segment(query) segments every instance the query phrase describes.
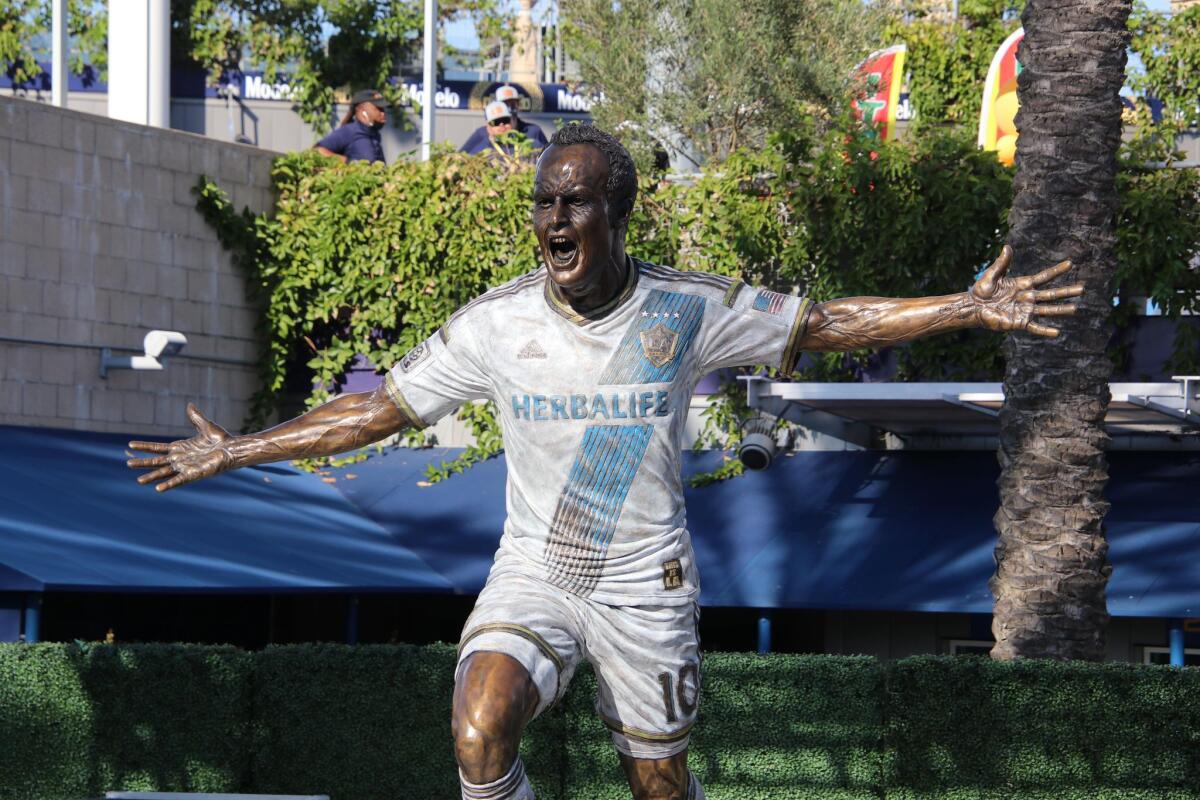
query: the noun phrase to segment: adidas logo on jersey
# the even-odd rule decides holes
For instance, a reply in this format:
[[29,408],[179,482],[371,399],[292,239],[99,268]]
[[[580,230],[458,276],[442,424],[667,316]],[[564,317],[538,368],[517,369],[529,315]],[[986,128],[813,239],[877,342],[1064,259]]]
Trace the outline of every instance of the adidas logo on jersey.
[[517,359],[546,359],[547,355],[545,352],[535,340],[531,340],[524,345],[517,355]]

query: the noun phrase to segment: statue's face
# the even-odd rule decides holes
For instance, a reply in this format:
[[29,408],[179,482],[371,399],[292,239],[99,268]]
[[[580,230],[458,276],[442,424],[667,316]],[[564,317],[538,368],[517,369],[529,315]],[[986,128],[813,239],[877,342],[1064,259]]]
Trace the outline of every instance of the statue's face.
[[621,253],[620,238],[625,232],[610,225],[606,188],[609,173],[607,159],[599,149],[589,144],[576,144],[563,147],[551,146],[545,150],[538,163],[534,189],[533,223],[543,261],[547,266],[551,279],[568,295],[580,297],[597,287],[606,268],[614,259],[614,252]]

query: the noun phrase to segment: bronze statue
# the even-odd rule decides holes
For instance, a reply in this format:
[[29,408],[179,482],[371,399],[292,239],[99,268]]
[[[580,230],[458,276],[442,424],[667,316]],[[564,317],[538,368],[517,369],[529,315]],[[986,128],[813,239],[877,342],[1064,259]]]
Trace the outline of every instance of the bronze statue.
[[1007,278],[1008,248],[966,293],[917,299],[851,298],[819,303],[746,286],[739,281],[640,262],[625,255],[624,239],[636,191],[636,175],[628,154],[614,138],[587,124],[562,128],[538,161],[532,217],[544,266],[465,305],[434,335],[411,351],[373,392],[347,394],[264,432],[233,436],[188,405],[196,436],[168,444],[132,441],[129,446],[155,455],[128,461],[130,468],[150,470],[137,479],[164,491],[238,467],[334,454],[362,447],[409,427],[424,427],[468,399],[493,399],[500,412],[508,460],[508,520],[493,569],[462,634],[454,694],[452,726],[464,798],[533,798],[517,749],[525,724],[560,697],[582,657],[593,663],[600,685],[596,709],[611,732],[634,798],[703,798],[703,790],[687,768],[687,741],[699,701],[698,580],[683,514],[679,456],[689,399],[699,376],[719,367],[768,363],[790,372],[802,350],[834,351],[899,344],[921,336],[974,327],[1055,337],[1059,332],[1034,318],[1073,314],[1075,305],[1052,302],[1081,295],[1082,285],[1038,289],[1071,269],[1066,261],[1030,277]]

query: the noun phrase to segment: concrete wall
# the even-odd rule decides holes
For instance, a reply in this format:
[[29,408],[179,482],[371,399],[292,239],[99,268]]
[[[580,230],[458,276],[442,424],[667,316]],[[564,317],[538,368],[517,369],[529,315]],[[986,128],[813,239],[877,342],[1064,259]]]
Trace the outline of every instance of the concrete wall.
[[[237,203],[264,212],[274,203],[268,175],[273,152],[175,131],[154,129],[18,99],[0,97],[0,342],[0,423],[167,436],[189,434],[184,405],[192,400],[222,425],[239,429],[256,386],[256,312],[244,296],[245,281],[198,212],[190,190],[201,173],[214,177]],[[118,354],[141,353],[144,333],[154,328],[182,331],[188,338],[187,348],[162,371],[112,370],[106,380],[99,376],[100,348],[110,347]]]

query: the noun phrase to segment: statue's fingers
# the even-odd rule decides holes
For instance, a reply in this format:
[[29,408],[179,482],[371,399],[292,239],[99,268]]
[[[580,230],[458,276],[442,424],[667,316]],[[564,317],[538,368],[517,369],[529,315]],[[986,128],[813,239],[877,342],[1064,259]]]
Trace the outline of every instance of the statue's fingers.
[[177,487],[187,482],[187,480],[181,475],[174,475],[176,476],[155,486],[155,490],[161,493]]
[[995,282],[1007,271],[1011,259],[1012,251],[1011,247],[1006,244],[1002,248],[1000,255],[984,272],[976,284],[978,292],[985,297],[989,297],[994,291]]
[[210,437],[219,435],[223,433],[222,429],[209,419],[193,404],[189,403],[187,407],[187,415],[190,421],[193,425],[202,435]]
[[1030,281],[1031,285],[1039,285],[1050,281],[1060,276],[1072,269],[1073,264],[1069,261],[1063,261],[1051,267],[1045,269],[1030,277]]
[[1071,304],[1037,304],[1033,310],[1034,314],[1040,316],[1066,316],[1075,315],[1077,306]]
[[1084,291],[1084,287],[1081,283],[1068,286],[1044,290],[1039,290],[1032,292],[1034,302],[1043,302],[1081,296]]
[[156,453],[169,453],[169,443],[157,442],[135,441],[130,441],[127,446],[133,450],[139,450]]
[[137,479],[138,483],[144,485],[161,479],[170,477],[176,474],[174,468],[170,466],[165,466],[152,472],[140,475]]
[[1040,336],[1051,338],[1057,337],[1060,331],[1056,328],[1031,322],[1027,326],[1026,330],[1030,333]]
[[141,469],[162,467],[168,465],[169,461],[168,456],[159,456],[151,458],[132,458],[127,460],[127,467],[134,469]]

